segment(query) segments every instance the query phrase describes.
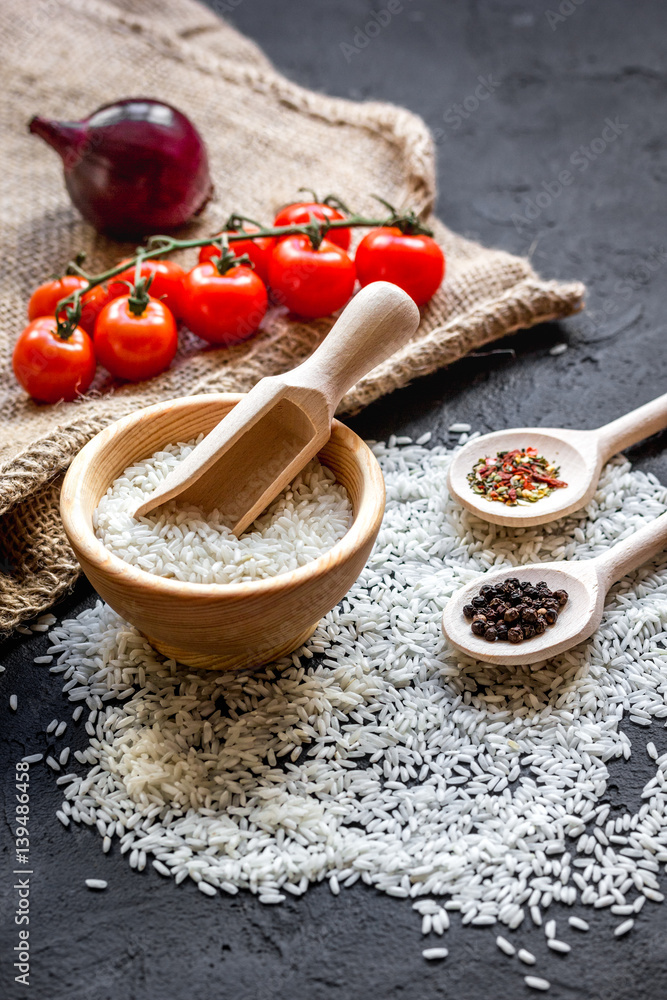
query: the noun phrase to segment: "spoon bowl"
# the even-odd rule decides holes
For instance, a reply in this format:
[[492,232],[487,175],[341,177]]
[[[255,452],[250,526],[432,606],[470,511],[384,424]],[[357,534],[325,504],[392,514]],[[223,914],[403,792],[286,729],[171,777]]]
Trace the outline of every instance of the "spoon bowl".
[[[491,523],[521,527],[545,523],[586,506],[595,492],[603,462],[594,433],[582,431],[564,431],[546,428],[516,428],[491,433],[472,440],[459,451],[451,462],[448,473],[448,488],[450,493],[462,506]],[[474,493],[467,478],[474,465],[480,458],[519,448],[524,449],[530,445],[560,468],[558,478],[566,482],[568,487],[554,489],[549,495],[533,503],[525,503],[510,506]]]
[[[442,628],[445,636],[454,647],[477,660],[498,665],[516,665],[539,662],[559,654],[591,636],[597,629],[601,621],[606,593],[612,584],[659,552],[667,543],[667,513],[663,513],[597,558],[569,562],[561,561],[530,564],[519,567],[508,567],[485,574],[461,588],[449,600],[442,615]],[[495,586],[510,577],[535,584],[543,580],[552,591],[563,589],[568,592],[568,601],[561,609],[556,623],[541,634],[515,645],[503,640],[490,642],[472,633],[470,621],[464,617],[463,608],[479,591],[482,585]]]
[[[537,662],[562,652],[590,636],[599,626],[604,605],[605,591],[593,562],[584,561],[577,563],[552,562],[494,571],[458,590],[449,601],[443,613],[442,623],[444,632],[451,644],[461,651],[478,660],[498,665],[516,665]],[[490,642],[472,632],[470,621],[463,616],[463,608],[479,591],[482,585],[494,586],[509,577],[534,583],[544,580],[552,591],[562,589],[568,591],[569,599],[559,614],[557,621],[543,633],[516,645],[503,641]]]
[[[667,393],[624,416],[600,428],[588,431],[553,428],[517,428],[494,432],[471,440],[456,455],[450,464],[447,481],[450,494],[463,506],[484,520],[496,524],[521,527],[543,524],[567,515],[586,506],[594,496],[603,465],[616,453],[667,427]],[[509,506],[474,492],[467,478],[478,460],[505,451],[529,447],[535,447],[538,453],[560,468],[559,476],[568,486],[554,489],[549,495],[537,501]]]

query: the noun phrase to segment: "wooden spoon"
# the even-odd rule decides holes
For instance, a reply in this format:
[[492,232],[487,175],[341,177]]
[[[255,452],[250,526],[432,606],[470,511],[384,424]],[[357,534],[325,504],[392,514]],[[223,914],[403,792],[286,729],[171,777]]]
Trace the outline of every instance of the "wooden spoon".
[[[612,456],[633,444],[667,427],[667,393],[624,416],[598,429],[589,431],[547,428],[518,428],[495,432],[473,439],[460,450],[450,464],[448,475],[448,491],[461,505],[491,523],[521,527],[546,523],[586,506],[595,492],[602,467]],[[550,495],[535,502],[509,506],[474,493],[467,478],[475,463],[483,457],[530,445],[560,468],[559,478],[567,483],[567,487],[555,489]]]
[[[659,552],[667,543],[667,513],[664,513],[596,558],[570,562],[562,561],[539,563],[517,567],[511,567],[485,574],[459,590],[449,599],[442,616],[443,633],[457,649],[481,661],[501,665],[514,665],[539,662],[569,649],[590,636],[599,627],[606,593],[611,585]],[[544,580],[552,591],[563,589],[569,593],[569,599],[559,614],[557,622],[543,633],[516,645],[504,641],[490,642],[472,633],[470,623],[463,615],[463,609],[484,585],[493,586],[511,577],[534,583]]]
[[365,374],[405,344],[416,332],[420,318],[419,310],[411,298],[395,284],[375,282],[362,289],[349,304],[323,342],[307,360],[289,373],[263,378],[191,452],[135,512],[135,518],[148,513],[169,499],[176,498],[209,512],[217,508],[224,523],[239,536],[328,441],[335,410],[343,394]]

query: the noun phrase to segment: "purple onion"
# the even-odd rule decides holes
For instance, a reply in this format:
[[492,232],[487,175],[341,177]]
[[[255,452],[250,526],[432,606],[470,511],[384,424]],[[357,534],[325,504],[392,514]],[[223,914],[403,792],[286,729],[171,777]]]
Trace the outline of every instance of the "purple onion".
[[212,193],[206,148],[200,135],[188,118],[170,105],[147,98],[129,98],[104,105],[83,121],[59,122],[36,116],[30,121],[29,131],[40,136],[60,154],[64,165],[65,182],[72,201],[84,217],[99,230],[118,237],[138,237],[177,228],[202,211]]

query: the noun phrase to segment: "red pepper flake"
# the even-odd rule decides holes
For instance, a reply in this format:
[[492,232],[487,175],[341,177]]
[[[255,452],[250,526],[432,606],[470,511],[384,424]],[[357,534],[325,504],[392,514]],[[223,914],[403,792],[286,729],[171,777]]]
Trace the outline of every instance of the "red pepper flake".
[[516,449],[505,452],[499,452],[495,457],[487,456],[479,459],[467,477],[474,492],[489,499],[501,502],[509,506],[513,506],[523,503],[533,503],[552,493],[555,489],[567,487],[567,483],[558,479],[559,468],[538,453],[536,448],[529,446],[524,449]]

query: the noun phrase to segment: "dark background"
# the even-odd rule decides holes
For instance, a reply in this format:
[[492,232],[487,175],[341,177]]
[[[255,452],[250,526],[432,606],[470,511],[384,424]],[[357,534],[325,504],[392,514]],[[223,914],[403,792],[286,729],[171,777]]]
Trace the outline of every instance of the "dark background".
[[[479,431],[523,425],[594,427],[665,391],[663,288],[667,274],[665,219],[666,148],[665,125],[667,7],[659,0],[566,0],[509,2],[469,0],[403,0],[402,9],[359,53],[343,49],[385,3],[356,0],[211,0],[210,5],[260,44],[281,71],[305,86],[350,98],[391,100],[422,115],[438,137],[439,214],[455,231],[530,257],[545,277],[582,279],[588,286],[588,312],[561,324],[546,325],[493,346],[509,352],[469,358],[372,406],[350,423],[359,433],[373,438],[432,430],[436,441],[444,442],[453,421],[468,421]],[[297,997],[331,1000],[379,998],[509,1000],[537,995],[522,984],[528,968],[502,956],[493,943],[497,930],[452,927],[443,940],[421,939],[420,920],[407,903],[358,886],[334,899],[324,885],[278,907],[264,907],[248,894],[209,899],[189,883],[176,888],[151,870],[137,875],[115,848],[105,858],[98,834],[85,827],[65,830],[53,817],[62,797],[51,772],[42,764],[32,767],[32,985],[28,990],[8,980],[3,996],[61,1000],[266,1000]],[[586,910],[590,934],[564,933],[574,949],[566,958],[547,951],[542,931],[525,926],[516,937],[539,957],[535,973],[551,979],[553,1000],[655,1000],[667,991],[667,909],[647,902],[630,936],[614,940],[610,913]],[[3,873],[9,870],[10,763],[44,747],[44,728],[54,716],[70,718],[58,679],[31,661],[48,645],[43,636],[14,639],[0,649],[0,724],[5,792],[2,821]],[[624,722],[636,749],[630,764],[610,763],[610,802],[635,811],[652,769],[640,746],[652,738],[661,754],[667,749],[667,735],[656,723],[648,733]],[[664,435],[632,450],[632,461],[667,482]],[[492,80],[493,93],[464,119],[455,108],[473,94],[481,77]],[[0,964],[8,974],[15,933],[5,904]],[[85,745],[83,726],[70,723],[62,740],[49,742],[49,750]],[[75,613],[92,598],[86,584],[57,609]],[[451,949],[446,962],[427,964],[421,948],[442,943]],[[110,888],[97,895],[84,888],[85,877],[107,878]],[[597,150],[607,118],[616,123],[618,138]],[[573,181],[560,191],[553,180],[568,169]],[[556,358],[548,350],[563,341],[570,347]],[[11,692],[19,695],[19,712],[7,709]],[[7,873],[0,892],[14,903]],[[567,914],[554,905],[549,912],[564,924]]]

